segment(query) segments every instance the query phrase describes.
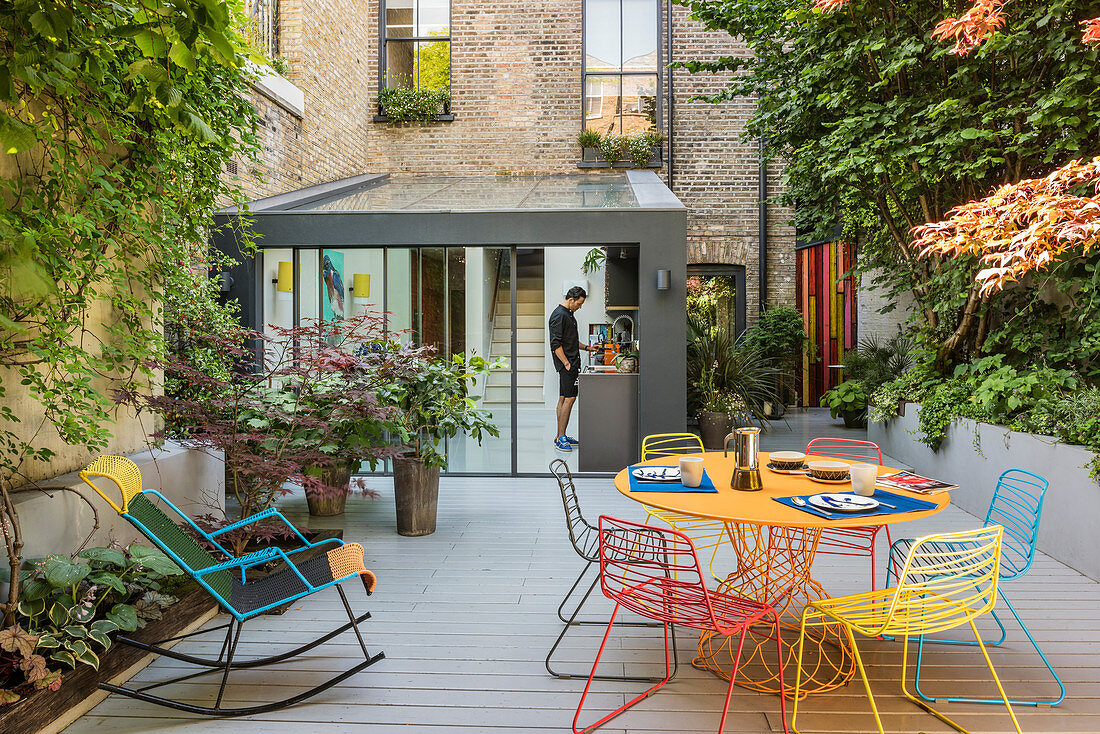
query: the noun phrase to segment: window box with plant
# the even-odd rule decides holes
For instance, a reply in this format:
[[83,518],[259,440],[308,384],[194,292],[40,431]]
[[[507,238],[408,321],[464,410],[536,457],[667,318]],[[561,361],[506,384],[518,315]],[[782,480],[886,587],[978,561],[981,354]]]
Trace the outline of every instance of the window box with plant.
[[451,111],[451,97],[449,89],[439,90],[427,88],[414,89],[399,87],[383,89],[378,98],[378,114],[373,118],[373,122],[407,123],[412,122],[423,123],[453,121],[454,117]]
[[582,150],[581,160],[577,164],[578,168],[661,168],[661,148],[663,136],[656,132],[624,136],[612,134],[601,135],[594,130],[586,129],[578,135],[577,141]]

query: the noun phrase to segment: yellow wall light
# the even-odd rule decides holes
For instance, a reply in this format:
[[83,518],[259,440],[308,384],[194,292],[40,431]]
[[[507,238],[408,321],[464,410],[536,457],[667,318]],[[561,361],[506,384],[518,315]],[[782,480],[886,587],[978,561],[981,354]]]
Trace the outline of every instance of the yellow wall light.
[[294,287],[294,268],[292,262],[284,261],[279,261],[278,266],[276,285],[276,290],[281,293],[293,293]]
[[356,298],[370,298],[370,282],[371,278],[370,274],[355,273],[353,277],[352,295]]

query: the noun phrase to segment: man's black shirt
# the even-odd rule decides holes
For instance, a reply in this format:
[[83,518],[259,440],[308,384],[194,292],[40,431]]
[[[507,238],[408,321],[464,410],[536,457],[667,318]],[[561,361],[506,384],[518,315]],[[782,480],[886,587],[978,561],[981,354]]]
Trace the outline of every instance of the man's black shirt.
[[549,319],[549,331],[550,347],[555,368],[559,372],[566,368],[555,353],[558,347],[562,348],[574,371],[579,370],[580,364],[578,326],[573,312],[564,306],[559,304],[552,313]]

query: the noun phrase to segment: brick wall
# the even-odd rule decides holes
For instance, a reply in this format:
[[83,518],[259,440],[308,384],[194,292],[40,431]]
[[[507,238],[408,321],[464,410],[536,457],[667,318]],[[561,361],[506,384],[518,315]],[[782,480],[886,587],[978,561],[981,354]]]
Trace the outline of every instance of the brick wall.
[[[291,68],[288,78],[306,92],[305,119],[299,120],[262,96],[258,99],[265,164],[259,171],[243,172],[251,194],[270,195],[366,172],[418,175],[489,175],[503,173],[578,173],[576,136],[582,124],[582,41],[580,0],[452,0],[452,122],[397,125],[371,122],[376,110],[379,58],[378,19],[380,0],[357,3],[347,0],[283,0],[281,46]],[[687,262],[745,265],[750,321],[759,304],[757,260],[757,141],[742,139],[742,129],[756,103],[748,98],[716,105],[689,100],[695,94],[713,93],[722,87],[723,78],[675,71],[674,191],[689,209]],[[785,224],[791,213],[773,205],[768,210],[769,252],[769,302],[792,303],[794,290],[793,230]],[[674,59],[704,59],[745,52],[744,46],[724,33],[705,33],[681,6],[674,7]],[[777,194],[780,166],[769,166],[769,196]],[[668,120],[666,79],[664,119]],[[667,182],[668,166],[658,172]],[[666,37],[662,16],[662,45]]]

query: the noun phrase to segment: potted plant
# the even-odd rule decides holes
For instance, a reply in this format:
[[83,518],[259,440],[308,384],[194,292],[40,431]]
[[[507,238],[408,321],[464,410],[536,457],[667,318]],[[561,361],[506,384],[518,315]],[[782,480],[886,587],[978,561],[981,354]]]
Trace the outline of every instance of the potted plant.
[[626,374],[635,373],[638,371],[638,362],[639,352],[632,346],[625,349],[615,356],[614,360],[614,364],[618,372]]
[[822,395],[820,403],[821,407],[828,407],[833,418],[842,416],[846,427],[851,428],[862,428],[866,426],[868,393],[863,381],[850,379],[833,388]]
[[[739,412],[743,425],[764,425],[767,421],[764,405],[777,400],[774,388],[774,378],[777,371],[765,357],[743,337],[733,338],[728,329],[711,325],[697,315],[688,313],[687,317],[689,339],[687,347],[688,409],[703,423],[703,414],[716,412],[727,415],[731,404]],[[709,445],[703,440],[708,448],[722,448],[722,441],[728,430],[719,434]],[[726,419],[722,417],[721,425],[727,425]],[[708,417],[707,421],[720,419]]]
[[582,151],[582,161],[589,162],[595,162],[599,160],[599,155],[598,151],[601,141],[601,135],[596,131],[591,129],[587,129],[580,132],[577,139]]
[[649,168],[653,163],[654,159],[660,156],[660,147],[663,137],[660,133],[646,133],[626,138],[626,151],[633,165],[638,168]]
[[485,435],[499,437],[499,431],[491,421],[490,413],[477,407],[476,399],[468,394],[478,377],[505,365],[497,360],[491,363],[480,357],[458,354],[449,358],[417,358],[413,374],[407,379],[395,382],[383,388],[382,399],[401,409],[395,423],[395,435],[404,451],[393,459],[397,525],[398,533],[407,536],[419,536],[434,533],[436,525],[439,473],[448,464],[442,441],[463,433],[480,443]]
[[623,137],[608,133],[610,134],[600,137],[599,151],[608,165],[612,167],[618,162],[622,160],[626,151],[626,142]]
[[698,415],[701,436],[705,449],[722,449],[724,438],[735,428],[752,424],[747,417],[745,404],[734,392],[713,390],[709,392]]
[[786,407],[795,395],[796,378],[804,352],[809,342],[805,332],[803,317],[795,308],[787,306],[773,306],[766,309],[760,316],[757,322],[746,334],[748,341],[773,363],[777,369],[773,387],[777,399],[765,405],[765,411],[769,418],[780,418],[786,411]]
[[[268,335],[241,329],[227,329],[208,338],[239,366],[235,371],[212,371],[185,358],[173,358],[164,366],[167,377],[190,386],[188,390],[165,395],[123,396],[131,404],[150,408],[166,416],[166,429],[157,437],[171,437],[187,446],[225,456],[228,492],[233,496],[243,518],[264,510],[289,491],[288,484],[301,484],[315,513],[339,513],[349,492],[371,493],[361,486],[353,487],[347,478],[363,461],[373,464],[398,453],[387,436],[399,409],[378,399],[383,386],[411,375],[424,349],[391,350],[379,347],[383,333],[382,316],[369,312],[337,321],[306,320],[294,328],[269,327]],[[234,538],[234,552],[240,552],[249,537]],[[250,526],[249,533],[265,533],[264,526]]]

